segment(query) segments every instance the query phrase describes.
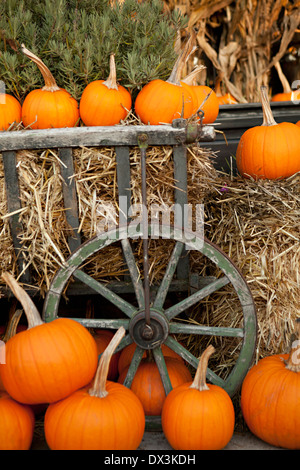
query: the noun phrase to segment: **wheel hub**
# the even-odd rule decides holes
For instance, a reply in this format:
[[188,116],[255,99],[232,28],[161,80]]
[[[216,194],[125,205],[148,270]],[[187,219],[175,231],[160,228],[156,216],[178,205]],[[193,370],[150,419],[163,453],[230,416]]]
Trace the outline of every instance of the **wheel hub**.
[[150,309],[150,324],[146,323],[145,313],[144,309],[135,314],[132,318],[129,325],[129,333],[132,338],[136,344],[144,349],[153,349],[163,343],[167,339],[169,331],[169,325],[167,320],[162,313],[154,309]]

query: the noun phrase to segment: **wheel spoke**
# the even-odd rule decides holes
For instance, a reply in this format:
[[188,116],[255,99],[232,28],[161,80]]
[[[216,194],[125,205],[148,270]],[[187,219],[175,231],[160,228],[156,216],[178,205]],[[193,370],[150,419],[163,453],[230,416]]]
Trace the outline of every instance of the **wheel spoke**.
[[219,327],[211,327],[202,325],[190,324],[176,323],[174,322],[170,324],[170,334],[174,333],[179,334],[177,333],[192,334],[205,335],[216,336],[233,337],[237,337],[244,338],[244,332],[243,328]]
[[133,285],[138,303],[140,309],[144,308],[145,304],[144,295],[143,283],[142,282],[131,247],[129,240],[126,238],[121,241],[124,256],[129,272]]
[[229,279],[225,276],[212,282],[196,292],[189,296],[189,297],[165,310],[165,314],[169,320],[176,316],[180,313],[192,306],[199,301],[204,298],[220,289],[229,283]]
[[[164,344],[165,344],[177,353],[185,360],[196,369],[197,369],[198,363],[199,363],[199,359],[197,358],[191,353],[187,350],[179,343],[173,338],[170,335],[166,340]],[[207,378],[213,383],[221,387],[224,387],[225,381],[218,376],[212,371],[208,368],[207,371]]]
[[144,349],[143,349],[137,345],[136,346],[136,347],[130,364],[127,372],[126,377],[123,383],[127,388],[130,388],[135,375],[144,353]]
[[153,307],[158,309],[162,308],[164,303],[174,274],[183,250],[184,244],[181,242],[176,242],[176,243],[167,267],[162,281],[157,292]]
[[95,280],[90,276],[82,271],[78,269],[73,272],[74,278],[76,278],[88,286],[101,295],[117,307],[124,313],[131,318],[134,313],[136,312],[136,308],[109,289],[103,284]]
[[84,326],[88,328],[115,329],[116,331],[119,327],[123,326],[127,331],[128,329],[129,323],[129,319],[96,319],[68,317],[80,323]]
[[155,361],[158,368],[163,385],[166,395],[172,390],[172,387],[164,357],[160,346],[152,350]]

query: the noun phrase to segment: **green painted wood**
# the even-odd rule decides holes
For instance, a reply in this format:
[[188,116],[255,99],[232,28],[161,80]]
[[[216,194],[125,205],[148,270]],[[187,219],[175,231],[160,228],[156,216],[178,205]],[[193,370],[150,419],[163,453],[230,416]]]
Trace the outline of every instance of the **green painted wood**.
[[239,338],[244,338],[244,332],[243,328],[219,327],[213,327],[202,325],[198,325],[176,322],[170,324],[170,334],[192,334],[212,336],[234,337]]
[[166,395],[168,395],[172,389],[172,385],[169,376],[164,356],[162,352],[161,347],[158,347],[153,349],[153,355],[161,377],[163,385]]
[[144,349],[143,349],[137,345],[135,350],[130,364],[124,381],[123,383],[126,387],[130,388],[133,380],[135,376],[136,372],[141,361],[144,353]]

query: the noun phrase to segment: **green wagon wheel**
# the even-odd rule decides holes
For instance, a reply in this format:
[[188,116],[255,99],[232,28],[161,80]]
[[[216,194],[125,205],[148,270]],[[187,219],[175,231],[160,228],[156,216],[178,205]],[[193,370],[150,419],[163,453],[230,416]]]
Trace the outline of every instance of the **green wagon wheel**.
[[[124,384],[130,386],[145,350],[151,348],[167,395],[172,388],[161,348],[163,343],[182,356],[193,368],[197,368],[200,351],[197,357],[173,337],[178,334],[209,336],[237,339],[240,344],[238,357],[232,369],[225,379],[208,369],[208,381],[222,387],[232,396],[236,393],[252,362],[256,341],[256,310],[250,290],[242,274],[226,254],[211,242],[199,235],[191,234],[173,227],[160,225],[149,226],[146,236],[151,237],[151,232],[165,240],[173,240],[174,247],[161,282],[156,291],[154,301],[150,304],[151,334],[148,334],[150,326],[145,324],[145,306],[143,285],[132,248],[132,241],[145,236],[141,223],[131,223],[99,234],[79,247],[56,273],[44,302],[43,317],[46,322],[57,318],[60,301],[64,291],[72,277],[102,296],[122,312],[122,318],[98,319],[74,318],[87,327],[108,328],[116,329],[123,325],[127,332],[119,346],[120,350],[134,341],[137,345]],[[242,325],[238,327],[215,327],[193,324],[181,320],[180,315],[202,300],[230,284],[237,295],[242,311]],[[123,253],[134,290],[136,302],[130,302],[85,272],[83,267],[90,256],[114,243],[121,243]],[[165,307],[165,301],[183,250],[187,248],[201,253],[220,269],[221,276],[210,280],[185,298]]]

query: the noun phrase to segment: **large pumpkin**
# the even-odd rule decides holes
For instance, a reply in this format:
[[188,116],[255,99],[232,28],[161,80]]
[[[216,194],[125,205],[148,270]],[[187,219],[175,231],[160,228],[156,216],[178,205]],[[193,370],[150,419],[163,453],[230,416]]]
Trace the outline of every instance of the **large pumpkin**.
[[[141,401],[146,415],[149,416],[158,416],[161,414],[162,408],[166,395],[160,374],[157,366],[150,353],[146,358],[141,360],[135,375],[131,384],[131,389]],[[191,375],[189,370],[182,361],[172,357],[165,356],[165,361],[169,377],[173,388],[187,381],[191,380]],[[121,373],[117,382],[123,383],[127,374],[129,366],[127,366]]]
[[116,70],[114,54],[111,54],[110,59],[110,73],[107,80],[95,80],[87,85],[82,94],[80,101],[80,116],[84,124],[88,126],[111,126],[120,123],[121,120],[124,120],[131,109],[132,101],[130,93],[126,88],[121,85],[118,85],[116,79]]
[[0,392],[0,450],[29,450],[32,442],[35,422],[34,412],[29,406],[21,404],[12,399],[6,392]]
[[85,388],[77,391],[65,399],[50,405],[46,411],[44,425],[46,440],[51,450],[133,450],[137,449],[143,437],[145,426],[145,416],[141,403],[132,391],[123,385],[106,380],[111,356],[125,333],[125,329],[121,327],[114,336],[101,357],[93,385],[90,390]]
[[53,76],[42,60],[27,49],[22,44],[22,52],[33,61],[37,65],[43,76],[46,85],[41,89],[37,89],[30,92],[26,97],[22,106],[22,120],[25,127],[29,126],[33,129],[60,128],[67,127],[73,127],[79,122],[79,111],[77,101],[64,89],[58,87]]
[[202,110],[204,114],[202,120],[203,124],[214,123],[219,113],[219,101],[217,96],[214,90],[207,86],[203,85],[198,85],[196,79],[197,76],[202,69],[202,66],[198,66],[186,77],[181,81],[191,86],[197,98],[197,110]]
[[7,392],[17,401],[28,404],[49,403],[62,399],[74,391],[90,382],[96,371],[98,360],[97,346],[92,336],[86,328],[74,320],[66,318],[60,318],[47,323],[43,322],[32,300],[25,291],[9,273],[4,273],[2,277],[12,290],[15,296],[22,303],[28,322],[28,329],[17,334],[8,340],[6,344],[6,363],[2,366],[1,375],[4,386]]
[[144,124],[158,125],[164,123],[172,123],[173,120],[179,118],[188,118],[192,116],[197,109],[197,98],[192,87],[181,81],[181,74],[187,58],[191,51],[191,42],[187,41],[186,45],[181,52],[174,66],[170,76],[166,81],[159,79],[153,80],[144,86],[138,94],[135,101],[135,112]]
[[13,123],[17,124],[21,122],[21,105],[17,99],[11,95],[8,94],[0,93],[0,131],[4,131],[8,129]]
[[298,318],[297,325],[297,338],[293,343],[289,354],[277,354],[263,358],[249,370],[243,382],[241,393],[241,406],[243,415],[247,425],[252,433],[264,441],[272,445],[289,449],[300,449],[300,321]]
[[267,179],[276,179],[288,177],[300,171],[300,127],[290,122],[282,122],[277,124],[273,117],[272,111],[268,99],[266,87],[261,87],[262,105],[264,119],[261,126],[256,126],[245,131],[240,140],[237,148],[236,157],[237,168],[242,176],[249,177]]
[[227,392],[222,388],[216,385],[206,383],[206,376],[208,359],[214,351],[214,347],[210,345],[201,356],[195,377],[193,382],[186,383],[175,388],[169,393],[164,403],[162,413],[162,425],[163,431],[169,443],[173,449],[180,450],[220,450],[226,446],[234,433],[235,416],[233,404]]

